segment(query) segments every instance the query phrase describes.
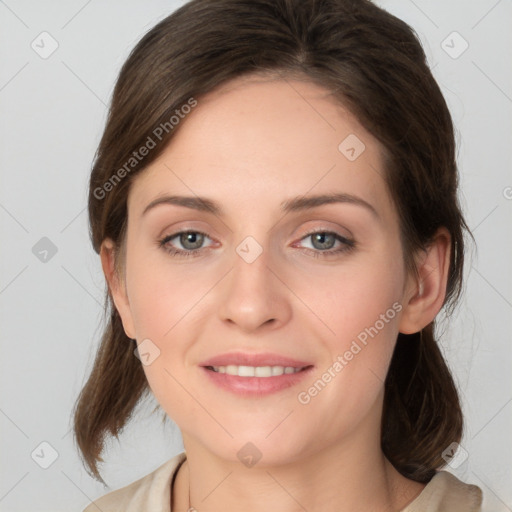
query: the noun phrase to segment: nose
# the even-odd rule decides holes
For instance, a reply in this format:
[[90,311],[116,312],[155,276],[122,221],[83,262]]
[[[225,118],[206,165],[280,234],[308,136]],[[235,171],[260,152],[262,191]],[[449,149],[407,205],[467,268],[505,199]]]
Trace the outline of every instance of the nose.
[[262,253],[253,261],[246,259],[238,254],[235,255],[232,269],[223,281],[219,300],[220,304],[219,311],[220,318],[223,322],[237,327],[242,331],[246,333],[280,328],[288,322],[292,314],[290,299],[291,292],[284,283],[278,266],[272,263],[268,250],[264,249]]

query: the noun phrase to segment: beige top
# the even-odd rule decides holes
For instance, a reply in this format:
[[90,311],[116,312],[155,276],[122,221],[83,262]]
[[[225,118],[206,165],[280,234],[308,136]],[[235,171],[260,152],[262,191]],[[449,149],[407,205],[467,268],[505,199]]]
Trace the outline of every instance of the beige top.
[[[186,458],[186,453],[182,452],[159,467],[151,473],[127,486],[109,493],[90,504],[83,512],[146,512],[171,512],[170,501],[171,482],[180,465]],[[449,472],[439,471],[426,486],[416,499],[400,512],[481,512],[482,492],[479,487],[463,483]]]

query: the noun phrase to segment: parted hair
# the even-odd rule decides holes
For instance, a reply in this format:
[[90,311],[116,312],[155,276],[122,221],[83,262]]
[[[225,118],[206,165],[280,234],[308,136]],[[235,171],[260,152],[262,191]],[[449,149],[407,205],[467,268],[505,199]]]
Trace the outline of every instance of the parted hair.
[[[444,309],[451,314],[462,288],[465,233],[470,234],[457,199],[458,177],[454,129],[448,107],[429,67],[418,37],[409,25],[367,0],[191,0],[158,23],[141,38],[121,68],[110,103],[108,116],[90,175],[88,207],[91,241],[98,254],[104,239],[111,238],[119,250],[123,245],[127,224],[127,196],[134,178],[160,155],[186,118],[172,129],[162,131],[161,139],[145,157],[127,169],[125,164],[137,150],[191,98],[197,100],[229,80],[253,73],[312,81],[328,90],[382,144],[385,181],[399,215],[401,240],[406,268],[418,275],[413,255],[429,246],[438,228],[445,227],[451,235],[451,249]],[[381,429],[382,452],[403,476],[426,483],[443,464],[442,450],[462,437],[463,421],[458,391],[438,345],[434,321],[416,334],[399,334],[386,379]],[[133,355],[135,345],[126,335],[107,286],[105,298],[105,326],[90,374],[76,401],[73,413],[75,441],[89,473],[102,482],[98,466],[108,436],[118,437],[149,388],[140,360]]]

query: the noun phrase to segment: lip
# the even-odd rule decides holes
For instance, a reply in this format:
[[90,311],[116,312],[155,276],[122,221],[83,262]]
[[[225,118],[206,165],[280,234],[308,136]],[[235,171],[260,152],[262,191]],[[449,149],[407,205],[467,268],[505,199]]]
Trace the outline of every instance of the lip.
[[312,363],[272,353],[265,353],[253,354],[238,352],[231,352],[213,357],[201,363],[200,366],[225,366],[229,365],[244,366],[278,366],[299,368],[312,365]]
[[[210,381],[220,388],[240,396],[255,397],[267,395],[278,392],[296,385],[312,372],[314,365],[307,362],[272,353],[250,354],[235,352],[217,356],[209,359],[200,364],[202,370]],[[229,366],[227,365],[246,366],[278,366],[300,368],[306,367],[299,372],[291,374],[283,374],[279,376],[265,377],[242,377],[215,372],[207,367],[214,366]]]

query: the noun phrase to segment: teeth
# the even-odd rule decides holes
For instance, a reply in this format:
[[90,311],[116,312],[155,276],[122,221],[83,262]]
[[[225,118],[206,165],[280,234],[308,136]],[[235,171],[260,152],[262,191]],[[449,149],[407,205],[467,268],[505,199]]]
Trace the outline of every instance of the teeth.
[[212,366],[213,371],[220,373],[225,373],[229,375],[244,377],[264,377],[279,376],[285,374],[289,374],[296,373],[302,370],[304,368],[300,368],[277,366],[263,366],[259,367],[247,366],[227,365],[229,366]]

